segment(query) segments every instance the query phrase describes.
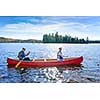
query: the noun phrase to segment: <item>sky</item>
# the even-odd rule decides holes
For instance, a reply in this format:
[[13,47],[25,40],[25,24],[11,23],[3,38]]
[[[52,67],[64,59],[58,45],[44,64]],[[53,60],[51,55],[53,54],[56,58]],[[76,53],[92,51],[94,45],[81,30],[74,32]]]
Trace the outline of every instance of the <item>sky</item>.
[[64,36],[65,34],[74,37],[82,38],[86,39],[86,37],[89,37],[90,40],[100,40],[100,16],[0,16],[0,37],[12,38],[19,39],[35,39],[42,40],[43,36],[43,34],[56,33],[57,31],[59,35],[63,35]]

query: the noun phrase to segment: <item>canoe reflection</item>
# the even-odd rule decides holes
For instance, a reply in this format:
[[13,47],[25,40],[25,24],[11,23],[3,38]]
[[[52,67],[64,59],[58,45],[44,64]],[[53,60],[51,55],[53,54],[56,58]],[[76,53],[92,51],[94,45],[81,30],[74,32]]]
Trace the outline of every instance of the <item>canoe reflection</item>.
[[24,68],[16,69],[20,75],[20,79],[21,77],[20,81],[21,83],[25,82],[23,83],[28,82],[37,83],[44,82],[42,83],[46,82],[44,83],[51,82],[49,83],[54,82],[52,83],[58,82],[62,82],[60,83],[66,82],[70,82],[66,79],[70,79],[69,78],[74,70],[75,71],[82,69],[83,65],[75,65],[77,66],[73,65],[75,66],[64,66],[60,67],[62,66],[58,67],[54,67],[56,66],[50,67],[48,67],[44,68],[46,67],[42,68],[44,67],[38,68]]

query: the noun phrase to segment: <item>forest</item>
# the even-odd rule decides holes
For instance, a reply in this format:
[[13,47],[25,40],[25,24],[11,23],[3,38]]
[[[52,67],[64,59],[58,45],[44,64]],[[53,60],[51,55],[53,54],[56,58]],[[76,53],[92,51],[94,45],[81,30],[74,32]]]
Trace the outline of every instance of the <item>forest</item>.
[[43,37],[43,43],[89,43],[90,42],[88,36],[85,40],[84,38],[80,39],[78,37],[74,37],[67,35],[63,36],[58,34],[58,33],[57,31],[54,35],[54,33],[48,34],[44,34]]

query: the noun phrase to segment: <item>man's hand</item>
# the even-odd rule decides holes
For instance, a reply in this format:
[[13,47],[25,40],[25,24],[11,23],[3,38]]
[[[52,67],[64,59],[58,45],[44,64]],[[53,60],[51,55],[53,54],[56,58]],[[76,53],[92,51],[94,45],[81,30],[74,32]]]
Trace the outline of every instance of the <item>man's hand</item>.
[[30,50],[27,54],[28,56],[30,54]]

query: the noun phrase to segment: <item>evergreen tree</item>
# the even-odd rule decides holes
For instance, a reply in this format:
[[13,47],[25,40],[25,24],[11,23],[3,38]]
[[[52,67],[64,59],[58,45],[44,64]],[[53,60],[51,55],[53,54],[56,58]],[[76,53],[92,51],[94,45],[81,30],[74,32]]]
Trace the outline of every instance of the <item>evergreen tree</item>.
[[59,42],[58,39],[59,35],[58,37],[58,32],[56,32],[55,37],[55,42],[58,43]]
[[89,38],[87,36],[86,41],[87,44],[89,42]]
[[45,34],[43,36],[43,42],[46,43],[48,42],[48,36],[49,35]]
[[53,32],[51,38],[52,36],[52,42],[55,43],[55,37]]
[[[88,37],[87,36],[86,40],[82,39],[78,39],[78,37],[73,38],[73,37],[67,35],[63,36],[62,35],[58,35],[58,33],[57,31],[54,35],[54,33],[50,34],[51,33],[47,34],[44,34],[43,37],[43,43],[88,43],[89,41]],[[97,40],[96,42],[98,42]]]

